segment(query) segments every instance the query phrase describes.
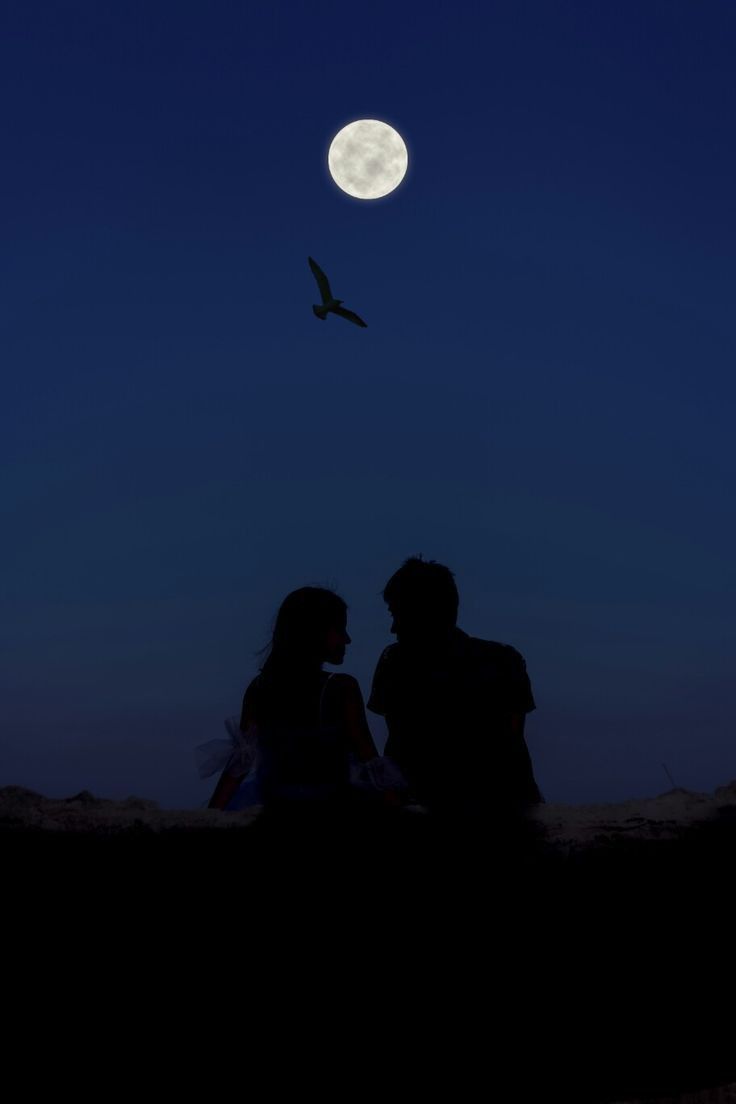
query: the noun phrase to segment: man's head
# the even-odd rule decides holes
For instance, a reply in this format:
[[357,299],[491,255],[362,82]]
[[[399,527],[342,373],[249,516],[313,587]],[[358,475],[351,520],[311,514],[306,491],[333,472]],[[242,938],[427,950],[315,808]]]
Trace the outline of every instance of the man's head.
[[456,625],[459,597],[453,574],[448,568],[432,560],[426,561],[418,555],[409,558],[390,579],[384,588],[383,597],[392,616],[392,631],[399,641],[418,646],[448,635]]

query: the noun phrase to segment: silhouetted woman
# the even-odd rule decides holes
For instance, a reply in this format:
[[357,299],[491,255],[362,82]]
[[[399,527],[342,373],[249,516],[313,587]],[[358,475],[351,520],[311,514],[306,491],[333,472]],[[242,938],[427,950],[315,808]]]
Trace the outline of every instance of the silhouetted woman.
[[[240,723],[241,732],[255,736],[257,800],[271,811],[345,808],[356,796],[350,785],[350,761],[368,763],[378,755],[367,723],[361,691],[357,680],[348,674],[324,672],[323,663],[342,664],[350,638],[347,632],[347,604],[333,591],[316,587],[303,587],[287,595],[278,612],[268,657],[245,692]],[[235,757],[220,777],[208,806],[221,809],[238,808],[238,791],[246,776]]]

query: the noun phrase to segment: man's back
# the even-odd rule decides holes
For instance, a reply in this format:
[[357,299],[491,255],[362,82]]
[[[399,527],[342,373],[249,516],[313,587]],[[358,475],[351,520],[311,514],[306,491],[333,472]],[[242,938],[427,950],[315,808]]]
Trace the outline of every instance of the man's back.
[[389,735],[385,751],[403,770],[420,802],[430,805],[464,805],[492,809],[502,806],[536,803],[541,800],[523,734],[523,719],[535,706],[523,656],[510,646],[469,636],[455,628],[441,648],[409,648],[400,642],[385,648],[378,662],[367,708],[386,717]]

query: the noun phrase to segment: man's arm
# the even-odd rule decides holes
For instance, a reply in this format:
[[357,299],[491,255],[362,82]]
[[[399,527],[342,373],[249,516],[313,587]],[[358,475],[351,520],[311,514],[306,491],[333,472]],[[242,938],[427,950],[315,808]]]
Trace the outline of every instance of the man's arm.
[[519,780],[522,800],[531,804],[537,804],[544,803],[544,799],[534,778],[533,768],[529,751],[524,737],[525,719],[525,713],[512,713],[510,725],[513,741],[513,748]]

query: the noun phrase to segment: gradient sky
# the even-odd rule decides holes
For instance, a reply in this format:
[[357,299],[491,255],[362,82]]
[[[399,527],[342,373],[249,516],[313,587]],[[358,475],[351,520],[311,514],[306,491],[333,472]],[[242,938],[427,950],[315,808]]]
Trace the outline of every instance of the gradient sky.
[[[136,793],[170,806],[200,805],[212,788],[196,778],[193,747],[223,734],[222,718],[237,711],[282,597],[304,583],[334,585],[350,605],[348,670],[368,693],[376,658],[392,637],[380,590],[404,558],[419,551],[456,571],[465,630],[516,645],[526,657],[538,706],[526,729],[538,779],[548,801],[614,800],[668,790],[664,761],[678,785],[706,790],[736,777],[732,689],[736,633],[733,415],[736,395],[736,6],[731,2],[533,2],[432,4],[79,2],[45,4],[15,0],[0,15],[0,306],[2,539],[0,543],[2,740],[0,780],[63,796],[86,788],[110,798]],[[402,186],[383,200],[362,203],[341,193],[326,172],[327,145],[340,127],[361,116],[386,120],[404,135],[411,163]],[[369,329],[314,319],[310,253]]]

